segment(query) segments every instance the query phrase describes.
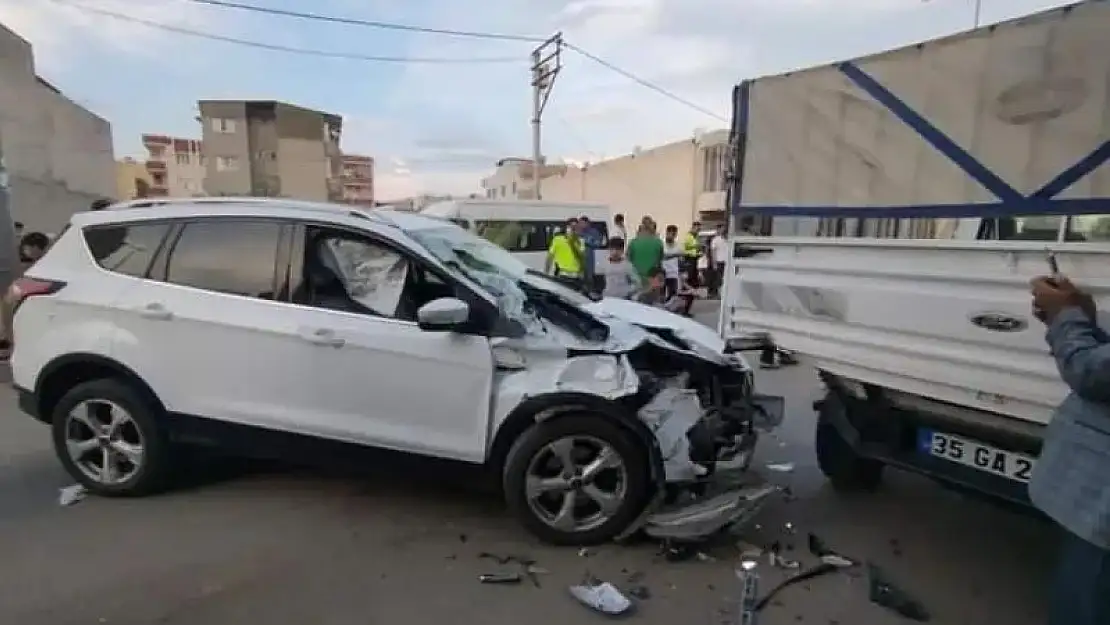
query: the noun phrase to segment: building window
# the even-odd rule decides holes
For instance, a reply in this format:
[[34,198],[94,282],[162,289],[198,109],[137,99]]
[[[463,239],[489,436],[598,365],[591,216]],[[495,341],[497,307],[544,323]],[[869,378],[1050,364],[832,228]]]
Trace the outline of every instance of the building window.
[[239,168],[239,160],[235,157],[231,157],[221,156],[216,158],[216,167],[217,171],[237,171]]
[[177,153],[175,156],[176,163],[180,165],[188,165],[190,162],[190,155],[187,153]]
[[506,196],[506,188],[503,184],[500,187],[500,197],[503,198]]
[[224,118],[212,118],[212,128],[214,132],[224,134],[232,134],[236,132],[236,120]]

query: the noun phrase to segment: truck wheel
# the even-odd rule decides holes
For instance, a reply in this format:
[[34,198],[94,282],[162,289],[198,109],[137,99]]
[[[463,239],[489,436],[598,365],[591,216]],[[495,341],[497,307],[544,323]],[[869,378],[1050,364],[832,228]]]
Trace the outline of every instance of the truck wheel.
[[590,414],[560,416],[534,425],[518,438],[510,450],[503,470],[502,479],[507,505],[522,525],[542,541],[557,545],[591,545],[609,541],[625,530],[642,512],[650,500],[651,486],[648,453],[643,443],[633,434],[603,416]]
[[836,490],[844,492],[868,492],[876,490],[881,483],[884,466],[881,462],[859,455],[833,423],[833,411],[846,411],[840,399],[830,394],[821,404],[817,421],[815,437],[815,448],[818,466]]

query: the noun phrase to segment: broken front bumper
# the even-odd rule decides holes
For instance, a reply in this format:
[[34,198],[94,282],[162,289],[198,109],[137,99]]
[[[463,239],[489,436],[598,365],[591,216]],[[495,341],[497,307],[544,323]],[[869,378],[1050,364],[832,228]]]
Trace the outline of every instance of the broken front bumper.
[[730,472],[715,473],[709,492],[703,496],[686,500],[680,503],[662,507],[645,516],[641,528],[650,536],[661,539],[682,541],[687,540],[699,540],[726,530],[736,529],[750,522],[766,503],[782,491],[778,486],[768,483],[760,476],[748,471]]

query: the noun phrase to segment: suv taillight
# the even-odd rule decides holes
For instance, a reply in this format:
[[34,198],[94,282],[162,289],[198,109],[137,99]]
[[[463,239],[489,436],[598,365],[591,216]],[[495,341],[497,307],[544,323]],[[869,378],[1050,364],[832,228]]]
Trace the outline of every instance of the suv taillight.
[[7,298],[11,307],[12,315],[23,302],[32,297],[55,294],[67,284],[63,282],[29,277],[21,277],[12,284],[8,291]]

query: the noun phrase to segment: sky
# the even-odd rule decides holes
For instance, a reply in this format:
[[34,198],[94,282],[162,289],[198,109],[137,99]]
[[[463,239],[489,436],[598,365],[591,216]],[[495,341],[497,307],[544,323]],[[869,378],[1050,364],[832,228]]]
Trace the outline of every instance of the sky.
[[[384,200],[424,193],[475,193],[500,157],[531,155],[531,92],[529,70],[533,43],[456,37],[308,21],[201,5],[189,0],[0,0],[0,22],[34,44],[37,72],[77,102],[112,122],[116,156],[142,158],[141,133],[199,137],[195,103],[201,99],[275,99],[344,115],[343,150],[376,157],[376,195]],[[974,21],[975,0],[236,0],[243,4],[426,27],[501,33],[543,38],[560,31],[566,41],[694,105],[674,101],[568,49],[543,117],[543,150],[549,161],[596,162],[728,125],[731,88],[739,81],[868,54],[969,29]],[[203,39],[78,10],[84,5],[180,28],[271,44],[347,54],[460,61],[451,63],[375,62],[284,53]],[[990,23],[1065,4],[1062,0],[981,0],[982,22]]]

